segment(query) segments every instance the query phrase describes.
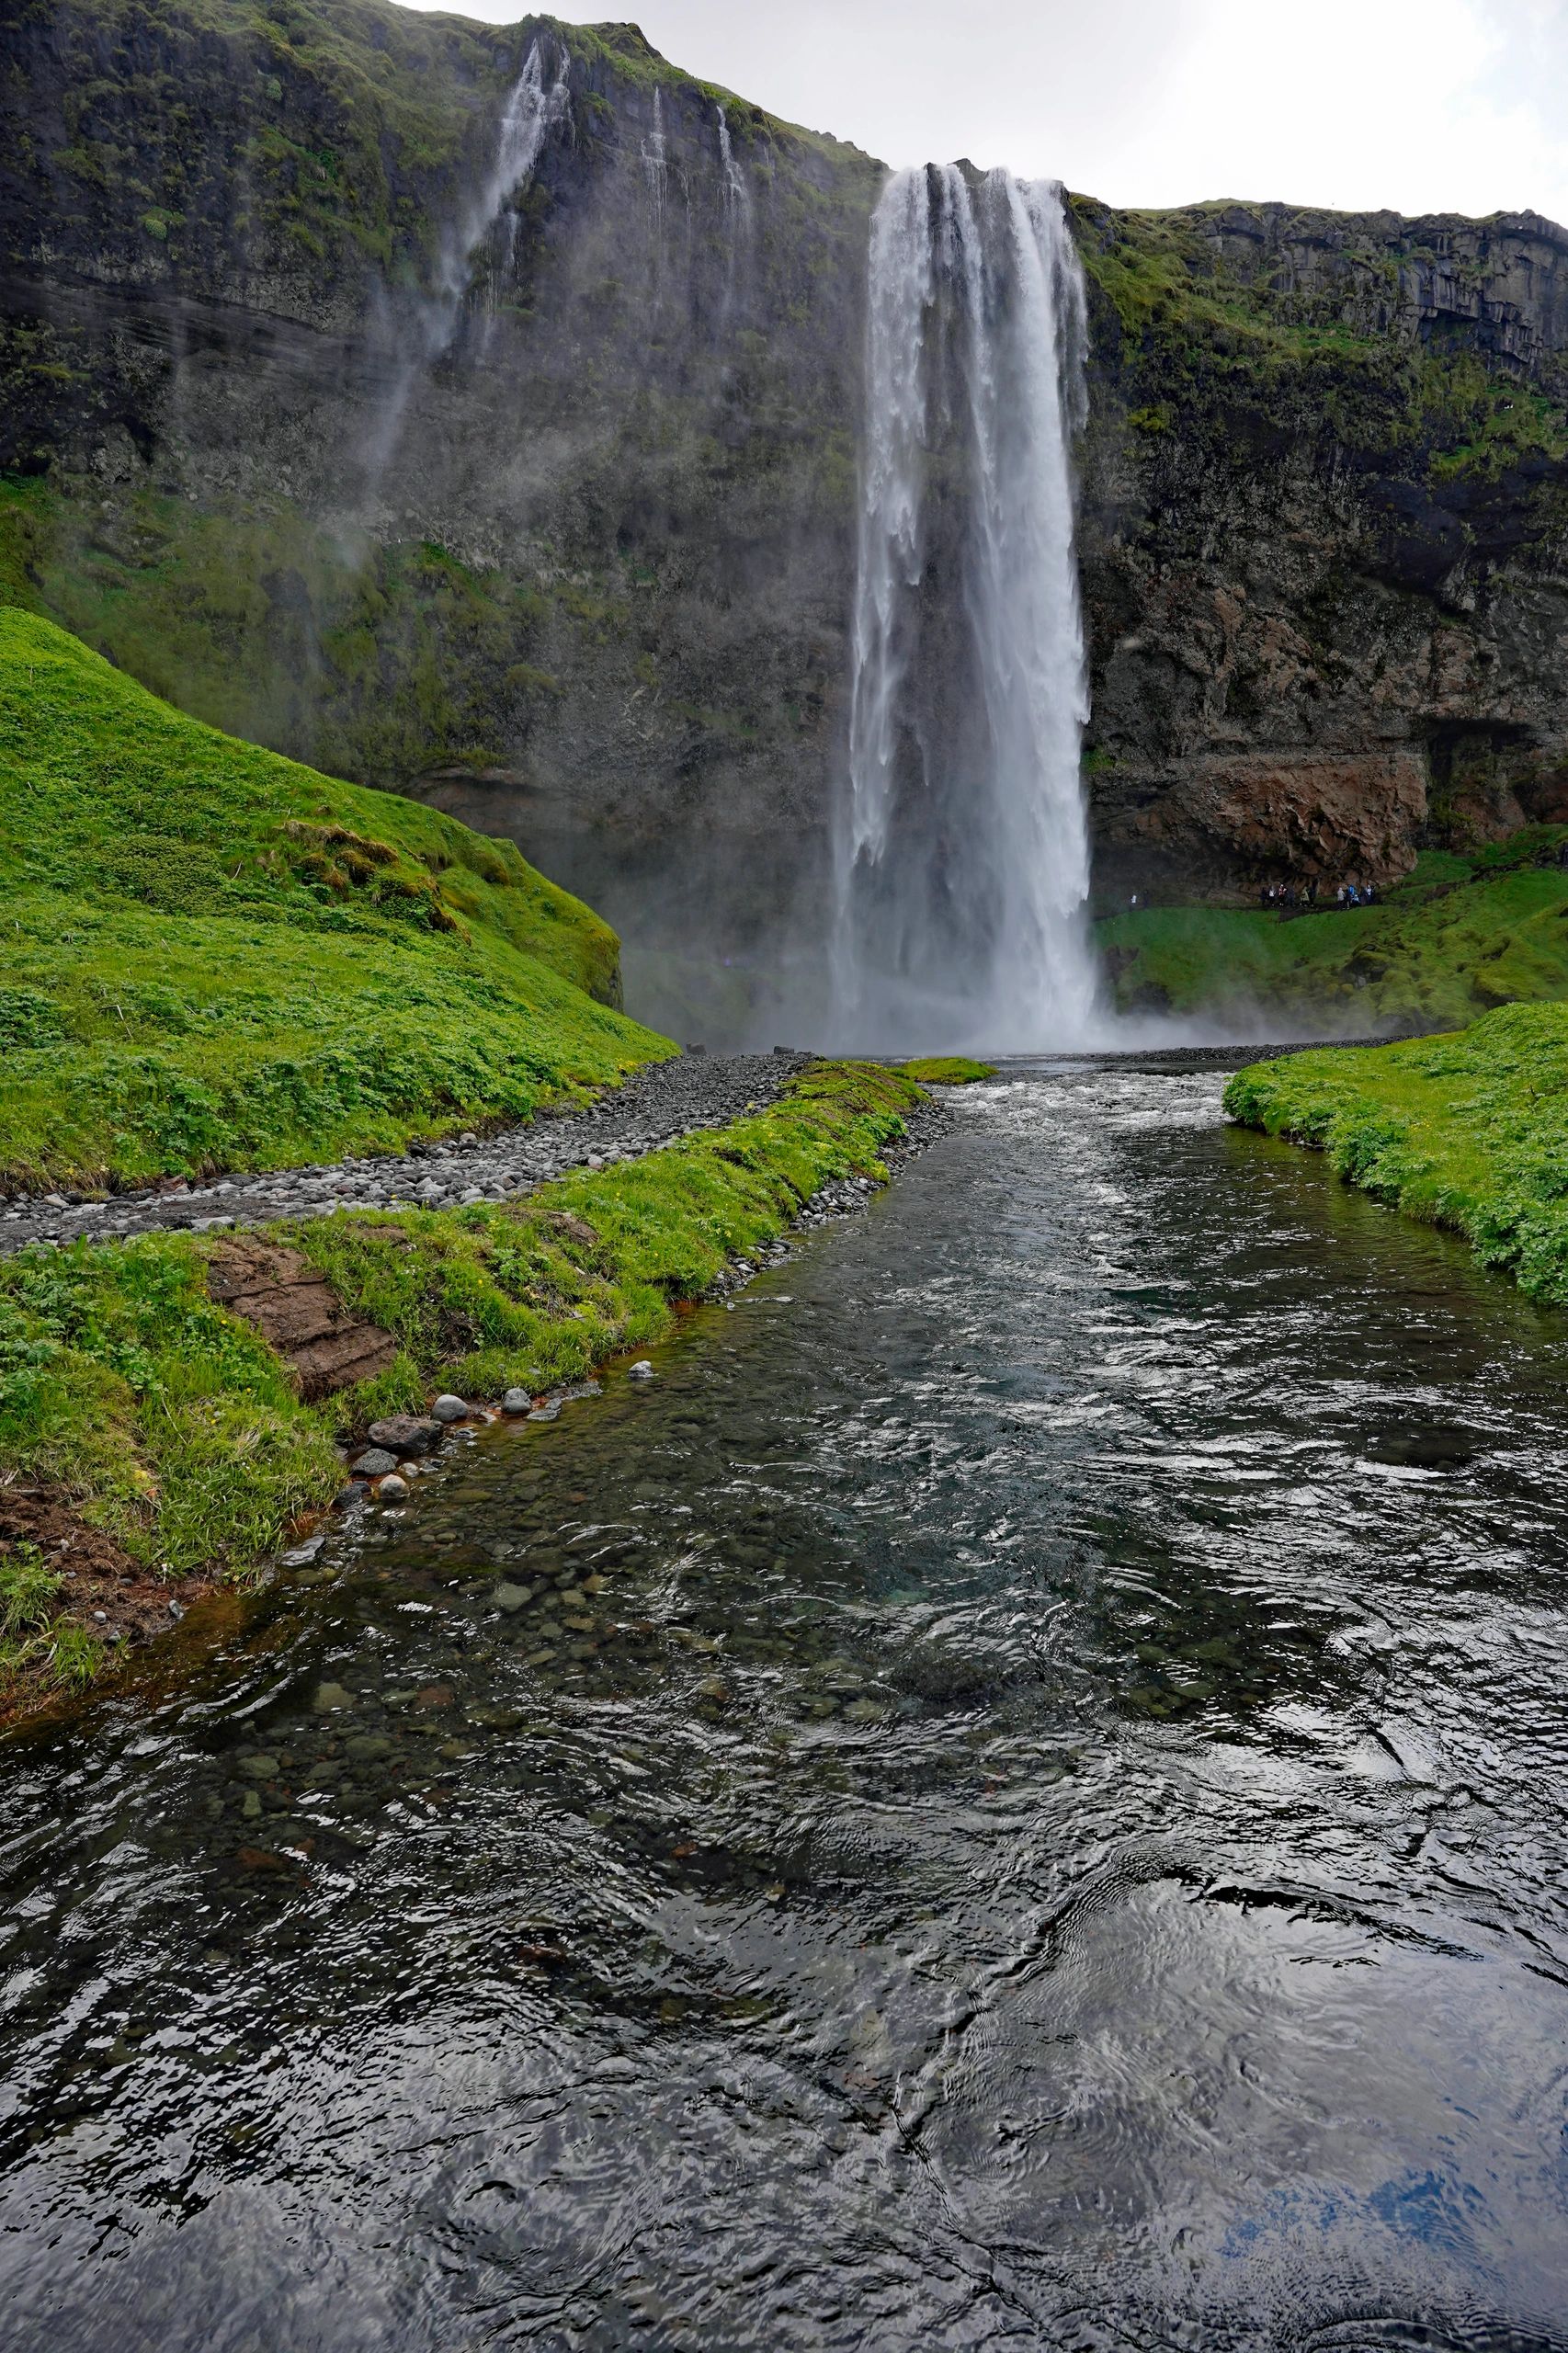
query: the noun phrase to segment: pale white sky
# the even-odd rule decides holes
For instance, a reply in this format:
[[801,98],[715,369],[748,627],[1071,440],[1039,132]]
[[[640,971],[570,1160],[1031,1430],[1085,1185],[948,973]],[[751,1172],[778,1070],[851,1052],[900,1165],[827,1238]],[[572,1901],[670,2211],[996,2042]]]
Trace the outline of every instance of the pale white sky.
[[[1167,204],[1228,195],[1357,209],[1489,210],[1529,207],[1568,223],[1568,0],[626,0],[626,11],[671,61],[796,121],[847,138],[893,164],[967,157],[1045,176],[1121,204]],[[475,0],[449,12],[505,24],[523,14],[513,0]],[[613,8],[562,5],[551,12],[571,21],[603,21]]]

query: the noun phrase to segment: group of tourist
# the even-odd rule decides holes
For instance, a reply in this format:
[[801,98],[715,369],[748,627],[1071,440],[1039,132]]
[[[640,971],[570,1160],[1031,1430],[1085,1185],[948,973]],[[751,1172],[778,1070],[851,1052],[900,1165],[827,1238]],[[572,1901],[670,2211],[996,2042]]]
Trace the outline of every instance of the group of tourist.
[[[1260,904],[1267,911],[1302,911],[1315,908],[1319,903],[1319,884],[1315,879],[1303,885],[1290,883],[1266,883],[1259,889]],[[1339,884],[1335,894],[1335,903],[1340,909],[1374,904],[1375,893],[1372,885],[1351,881]]]

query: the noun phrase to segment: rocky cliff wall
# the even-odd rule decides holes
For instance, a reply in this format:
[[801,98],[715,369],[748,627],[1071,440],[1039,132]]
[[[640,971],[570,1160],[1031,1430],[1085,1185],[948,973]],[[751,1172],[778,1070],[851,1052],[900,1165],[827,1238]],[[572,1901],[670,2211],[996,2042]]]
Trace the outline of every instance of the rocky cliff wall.
[[[828,808],[842,755],[867,228],[881,167],[676,71],[628,28],[475,27],[358,0],[17,0],[0,21],[0,580],[199,714],[349,775],[420,792],[502,832],[642,941],[719,963],[814,956]],[[1139,215],[1074,199],[1073,220],[1091,286],[1092,354],[1081,534],[1096,705],[1087,761],[1099,893],[1226,894],[1290,872],[1388,880],[1417,847],[1567,813],[1568,238],[1533,217],[1408,222],[1233,204]],[[485,229],[475,224],[508,97],[533,44],[562,89],[531,177]]]
[[1083,563],[1093,649],[1095,713],[1088,753],[1101,888],[1200,894],[1294,875],[1385,881],[1409,869],[1417,845],[1490,838],[1525,821],[1568,815],[1568,235],[1536,216],[1409,221],[1226,203],[1161,215],[1118,214],[1079,200],[1074,214],[1093,295],[1094,387],[1084,465]]

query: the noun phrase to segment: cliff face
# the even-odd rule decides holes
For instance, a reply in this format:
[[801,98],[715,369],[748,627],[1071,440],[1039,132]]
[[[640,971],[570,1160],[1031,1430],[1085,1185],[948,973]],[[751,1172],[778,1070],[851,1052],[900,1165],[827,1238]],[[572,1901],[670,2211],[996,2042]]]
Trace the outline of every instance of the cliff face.
[[[357,0],[28,0],[0,27],[4,347],[4,539],[12,584],[188,710],[341,773],[413,790],[528,843],[534,858],[612,912],[727,948],[752,936],[810,867],[842,718],[866,235],[881,167],[673,71],[631,28],[474,28]],[[544,101],[535,170],[486,225],[484,194],[518,76],[534,51]]]
[[[809,963],[844,728],[868,224],[881,167],[676,72],[628,28],[475,27],[357,0],[17,0],[0,27],[0,587],[41,607],[197,714],[352,777],[415,790],[499,832],[645,943],[743,964],[792,940]],[[1073,200],[1090,290],[1092,346],[1081,536],[1096,708],[1087,756],[1099,892],[1221,893],[1290,872],[1388,879],[1417,847],[1567,813],[1568,237],[1535,219],[1408,222],[1225,204],[1143,216]],[[485,218],[508,101],[535,44],[544,108],[532,176]]]
[[1085,459],[1082,553],[1094,659],[1095,713],[1089,755],[1101,886],[1193,892],[1289,874],[1385,881],[1409,869],[1416,845],[1490,838],[1529,819],[1568,818],[1568,235],[1535,216],[1411,221],[1222,204],[1166,215],[1117,215],[1081,201],[1074,210],[1094,301],[1095,381]]

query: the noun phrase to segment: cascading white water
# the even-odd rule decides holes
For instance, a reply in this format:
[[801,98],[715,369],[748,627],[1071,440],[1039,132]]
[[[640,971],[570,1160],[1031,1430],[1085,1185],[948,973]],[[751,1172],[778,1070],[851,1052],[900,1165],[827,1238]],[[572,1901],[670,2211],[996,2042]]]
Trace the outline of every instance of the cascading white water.
[[1084,291],[1058,187],[945,166],[899,173],[888,184],[873,219],[848,772],[837,835],[838,898],[833,972],[836,1041],[868,1050],[975,1047],[1020,1051],[1085,1039],[1096,1022],[1096,983],[1085,918],[1089,860],[1079,767],[1087,685],[1074,540],[1072,433],[1084,414]]
[[642,142],[641,152],[647,191],[657,261],[662,263],[665,226],[668,173],[666,135],[664,129],[662,90],[655,85],[653,99],[653,122],[651,131]]
[[392,346],[385,384],[361,457],[364,503],[368,508],[377,498],[397,448],[411,397],[424,372],[447,353],[456,338],[472,280],[475,251],[487,243],[506,211],[505,255],[491,260],[495,274],[508,273],[515,258],[517,217],[509,203],[531,178],[550,133],[569,116],[568,57],[562,49],[549,82],[540,42],[533,42],[503,115],[490,170],[442,240],[437,262],[435,290],[383,317],[382,330]]
[[[503,115],[491,172],[474,195],[454,233],[444,241],[439,269],[439,300],[444,315],[437,349],[444,349],[455,333],[460,308],[471,282],[473,253],[489,236],[513,197],[530,181],[550,132],[569,116],[568,54],[560,51],[551,79],[547,83],[540,41],[534,40]],[[506,214],[506,261],[515,257],[516,213]]]

